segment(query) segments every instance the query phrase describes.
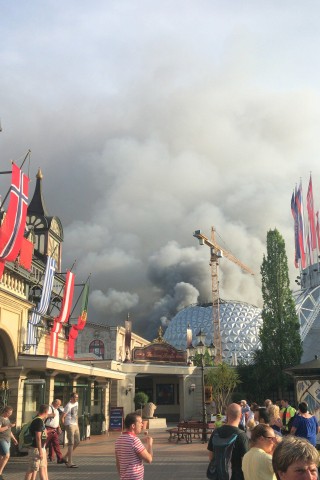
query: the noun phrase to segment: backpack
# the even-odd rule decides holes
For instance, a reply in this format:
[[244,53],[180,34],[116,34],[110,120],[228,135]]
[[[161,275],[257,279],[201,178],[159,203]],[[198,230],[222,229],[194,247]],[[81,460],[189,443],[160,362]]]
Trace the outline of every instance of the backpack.
[[39,417],[34,417],[31,421],[25,424],[23,424],[19,434],[19,438],[18,443],[19,450],[26,448],[30,448],[32,444],[33,437],[31,432],[30,430],[30,426],[32,422],[35,418],[41,418]]
[[210,480],[230,480],[232,475],[231,462],[232,454],[238,434],[235,433],[230,436],[225,438],[221,438],[218,433],[219,432],[214,432],[210,440],[212,444],[213,448],[213,457],[208,466],[207,471],[207,478]]
[[31,420],[29,423],[23,424],[19,434],[18,444],[19,450],[23,449],[24,448],[30,448],[32,444],[32,436],[30,431],[29,428],[31,424]]

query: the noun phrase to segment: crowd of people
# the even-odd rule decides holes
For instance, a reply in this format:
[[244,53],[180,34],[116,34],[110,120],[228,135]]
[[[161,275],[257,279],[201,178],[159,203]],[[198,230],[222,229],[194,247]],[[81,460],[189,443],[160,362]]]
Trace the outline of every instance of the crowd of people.
[[[28,450],[29,461],[27,471],[25,475],[25,480],[35,480],[39,472],[40,480],[48,480],[47,461],[54,461],[55,456],[58,464],[63,464],[69,468],[77,468],[77,466],[73,461],[73,452],[80,442],[80,436],[78,424],[78,394],[73,391],[68,402],[62,410],[60,399],[54,399],[51,405],[44,404],[39,406],[39,410],[29,425],[29,430],[32,440],[31,446]],[[11,429],[16,425],[10,422],[10,417],[13,412],[12,407],[6,406],[0,416],[0,480],[3,480],[3,471],[10,457],[11,440],[17,445],[18,441],[13,434]],[[60,447],[60,435],[62,431],[61,425],[67,436],[68,445],[66,454],[63,457]]]
[[[244,399],[238,403],[232,403],[227,407],[225,423],[219,415],[215,429],[208,442],[209,462],[207,477],[211,480],[276,480],[318,480],[319,453],[316,447],[316,438],[319,428],[317,419],[308,409],[308,405],[304,402],[299,403],[297,411],[286,398],[274,403],[267,398],[262,407],[253,402],[249,405]],[[60,400],[56,399],[49,405],[41,405],[29,428],[32,438],[32,444],[29,453],[28,469],[24,480],[35,480],[39,472],[40,480],[48,480],[47,461],[53,461],[55,455],[58,464],[64,464],[69,468],[78,468],[73,462],[73,452],[80,442],[78,422],[78,394],[73,392],[67,405],[62,409]],[[143,480],[144,472],[144,462],[151,463],[153,459],[153,439],[146,431],[144,436],[139,438],[142,428],[142,417],[136,412],[126,415],[124,423],[125,429],[115,442],[116,467],[121,480]],[[16,425],[9,420],[14,410],[7,405],[0,417],[0,480],[4,479],[2,473],[9,459],[11,442],[19,443],[11,429]],[[68,439],[67,453],[63,456],[60,449],[59,437],[62,424]]]
[[[225,425],[218,428],[213,432],[208,443],[209,457],[209,464],[207,476],[210,480],[225,478],[232,480],[318,480],[319,453],[316,448],[316,435],[320,431],[317,418],[309,412],[307,403],[303,402],[299,403],[297,411],[286,398],[274,403],[268,398],[262,407],[253,402],[250,407],[245,400],[230,404],[227,408]],[[227,464],[229,469],[229,476],[223,477],[224,473],[221,469],[227,469]],[[236,437],[231,450],[228,446],[232,440],[231,436]],[[220,461],[222,455],[224,462]]]

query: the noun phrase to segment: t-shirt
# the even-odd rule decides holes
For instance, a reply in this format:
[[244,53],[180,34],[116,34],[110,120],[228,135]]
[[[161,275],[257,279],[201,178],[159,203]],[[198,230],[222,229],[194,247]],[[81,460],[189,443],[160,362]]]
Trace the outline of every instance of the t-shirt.
[[64,408],[64,413],[66,414],[65,418],[64,423],[66,426],[71,425],[78,425],[78,402],[72,403],[73,402],[68,402],[66,406]]
[[[11,427],[9,427],[9,428],[1,432],[0,433],[0,440],[5,440],[8,442],[10,442],[11,436]],[[0,417],[0,427],[8,426],[11,425],[10,419],[6,417]]]
[[260,448],[252,447],[244,456],[242,460],[242,468],[245,480],[276,480],[276,476],[273,469],[272,464],[272,456],[268,454],[261,449]]
[[49,410],[49,414],[54,414],[54,416],[52,419],[51,417],[46,419],[45,425],[48,427],[55,428],[55,429],[59,427],[59,418],[60,420],[59,414],[59,410],[50,405]]
[[[236,433],[238,436],[235,442],[235,445],[232,454],[231,462],[232,472],[231,480],[243,480],[244,478],[242,470],[242,458],[249,449],[248,444],[248,439],[244,431],[236,427],[229,425],[224,425],[216,430],[221,438],[226,438]],[[212,439],[214,431],[210,438],[208,445],[208,450],[213,452]]]
[[292,427],[296,428],[295,436],[305,438],[313,445],[316,446],[316,437],[318,428],[318,424],[317,420],[315,416],[311,416],[309,419],[299,415],[296,415],[293,422]]
[[37,417],[35,418],[34,418],[30,425],[29,429],[32,436],[32,447],[33,447],[37,448],[36,437],[36,432],[41,432],[41,447],[44,447],[47,438],[45,426],[44,422],[41,418]]
[[288,424],[290,420],[290,418],[294,416],[296,412],[296,411],[292,406],[288,405],[288,407],[285,407],[280,410],[280,417],[282,421],[284,430],[287,431],[288,431]]
[[139,455],[145,448],[140,439],[136,436],[132,434],[126,433],[122,433],[116,441],[115,445],[115,449],[116,455],[118,459],[120,468],[120,480],[143,480],[144,472],[144,468],[143,461]]

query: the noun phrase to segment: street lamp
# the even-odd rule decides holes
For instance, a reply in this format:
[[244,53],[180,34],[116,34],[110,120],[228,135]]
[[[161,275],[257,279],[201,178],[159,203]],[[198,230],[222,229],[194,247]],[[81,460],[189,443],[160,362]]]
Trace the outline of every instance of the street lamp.
[[203,442],[207,442],[207,432],[206,428],[207,420],[207,415],[205,397],[205,383],[204,378],[205,354],[207,350],[210,358],[214,359],[215,355],[215,347],[213,343],[207,346],[205,343],[205,339],[206,335],[201,328],[196,336],[197,340],[197,344],[195,346],[191,345],[187,348],[190,360],[194,360],[196,353],[201,362],[200,366],[201,366],[202,395],[202,420],[203,422],[202,439]]

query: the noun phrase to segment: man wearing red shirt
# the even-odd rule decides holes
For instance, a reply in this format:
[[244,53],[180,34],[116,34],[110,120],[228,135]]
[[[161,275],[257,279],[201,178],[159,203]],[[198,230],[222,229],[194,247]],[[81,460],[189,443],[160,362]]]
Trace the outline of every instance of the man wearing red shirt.
[[126,416],[124,423],[126,430],[120,435],[116,441],[115,446],[116,461],[117,469],[119,474],[120,480],[143,480],[144,474],[144,468],[143,461],[150,463],[152,462],[153,454],[152,448],[153,442],[153,438],[149,436],[144,437],[145,447],[137,435],[141,433],[142,425],[142,419],[140,415],[136,413],[131,413]]

